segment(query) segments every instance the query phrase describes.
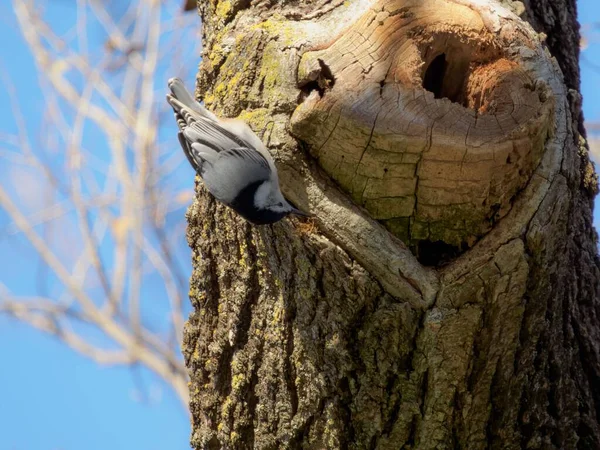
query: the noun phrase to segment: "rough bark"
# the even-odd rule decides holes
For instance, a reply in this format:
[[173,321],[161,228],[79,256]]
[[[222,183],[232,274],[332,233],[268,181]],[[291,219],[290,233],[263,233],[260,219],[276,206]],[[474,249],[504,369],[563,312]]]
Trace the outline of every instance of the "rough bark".
[[198,95],[218,114],[243,118],[259,133],[277,160],[284,192],[297,205],[317,214],[313,222],[286,220],[272,226],[252,227],[210,198],[197,178],[198,195],[187,215],[194,267],[189,295],[195,309],[186,326],[183,349],[191,380],[192,445],[197,449],[246,448],[366,449],[431,448],[600,448],[600,265],[591,217],[595,180],[582,135],[577,50],[578,36],[574,0],[539,0],[497,3],[490,0],[282,1],[213,0],[198,3],[204,26],[204,53],[198,79]]

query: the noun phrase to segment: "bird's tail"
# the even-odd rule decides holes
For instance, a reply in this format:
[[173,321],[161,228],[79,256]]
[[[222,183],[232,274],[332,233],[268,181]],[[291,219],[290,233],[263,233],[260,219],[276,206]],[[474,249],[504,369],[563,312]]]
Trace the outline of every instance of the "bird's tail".
[[205,118],[215,121],[219,121],[217,117],[197,102],[191,94],[186,88],[183,82],[178,78],[171,78],[168,82],[168,86],[171,92],[171,93],[167,95],[167,101],[171,106],[175,112],[181,114],[184,108],[188,108]]

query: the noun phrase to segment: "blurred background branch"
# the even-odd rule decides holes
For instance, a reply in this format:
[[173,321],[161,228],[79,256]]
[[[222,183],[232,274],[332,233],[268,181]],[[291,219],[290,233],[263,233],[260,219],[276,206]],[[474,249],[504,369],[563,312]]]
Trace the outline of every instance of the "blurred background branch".
[[184,11],[188,11],[195,10],[197,7],[197,1],[195,0],[184,0],[184,4],[183,7]]
[[12,5],[18,27],[34,60],[37,72],[41,120],[32,120],[21,112],[24,93],[13,88],[14,82],[4,69],[1,80],[9,95],[14,127],[0,131],[0,158],[2,169],[0,185],[0,238],[18,242],[36,255],[39,262],[23,269],[32,274],[37,272],[35,284],[4,278],[0,284],[0,312],[56,338],[80,354],[102,365],[143,367],[165,381],[187,408],[187,374],[179,349],[187,307],[187,281],[190,271],[185,236],[184,209],[192,199],[193,176],[176,144],[174,122],[164,100],[166,81],[169,76],[180,76],[192,83],[200,53],[199,23],[196,13],[184,14],[185,5],[155,0],[108,2],[97,0],[71,0],[72,21],[63,16],[56,20],[52,10],[61,2],[37,0],[13,0]]

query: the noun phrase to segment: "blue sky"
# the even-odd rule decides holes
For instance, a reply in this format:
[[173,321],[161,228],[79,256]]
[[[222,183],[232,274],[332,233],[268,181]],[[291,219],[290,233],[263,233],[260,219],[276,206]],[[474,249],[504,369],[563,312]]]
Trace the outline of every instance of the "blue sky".
[[582,26],[582,30],[591,36],[587,45],[583,51],[580,65],[582,74],[581,90],[584,98],[584,113],[587,121],[600,121],[600,93],[598,88],[600,81],[600,3],[595,0],[578,0],[578,12]]
[[[600,3],[596,0],[577,0],[578,13],[582,27],[582,34],[586,37],[581,56],[581,92],[583,96],[583,109],[586,123],[600,123]],[[600,147],[599,142],[600,134],[588,128],[588,139],[595,162],[597,172],[600,172]],[[595,204],[594,223],[597,229],[600,228],[600,202],[597,196]]]
[[[186,411],[177,397],[161,380],[142,369],[101,367],[72,351],[56,340],[27,326],[0,316],[0,399],[0,450],[90,450],[121,449],[176,450],[189,448],[190,425]],[[17,25],[10,1],[0,3],[0,81],[10,80],[17,93],[20,107],[29,129],[35,131],[42,128],[41,99],[37,69]],[[17,294],[32,295],[36,293],[36,280],[39,265],[36,255],[20,236],[0,237],[0,281]],[[51,1],[46,17],[50,23],[67,26],[73,24],[74,10],[72,1]],[[0,87],[0,132],[15,133],[16,127],[7,89]],[[162,287],[158,279],[144,279],[143,296],[158,296]],[[182,185],[189,189],[193,186],[193,170],[186,164],[182,164],[178,176]],[[144,319],[160,327],[159,317],[167,311],[163,305],[144,311]],[[182,239],[179,246],[185,273],[190,273],[189,250]],[[199,58],[191,44],[189,49],[190,73],[194,72]],[[185,208],[167,219],[183,225]],[[102,34],[90,29],[90,41],[103,39]],[[6,214],[0,209],[0,232],[7,223]],[[0,178],[8,177],[7,166],[0,162]],[[160,74],[159,84],[165,87],[167,74]],[[194,83],[192,76],[185,79],[188,84]],[[180,153],[176,140],[172,148]],[[29,178],[13,181],[29,183]],[[167,124],[174,127],[170,115]],[[171,128],[168,135],[175,136]]]
[[[63,346],[57,341],[24,325],[0,317],[0,404],[0,450],[120,450],[165,450],[189,449],[189,419],[175,395],[155,377],[143,371],[100,367]],[[0,4],[0,77],[8,76],[17,90],[22,111],[32,128],[38,128],[40,120],[40,97],[36,68],[16,25],[9,1]],[[15,290],[27,293],[32,284],[31,266],[35,256],[29,248],[17,239],[12,240],[0,239],[0,280]],[[586,120],[600,122],[600,67],[600,40],[599,27],[583,52],[582,71],[582,88]],[[583,25],[600,22],[600,5],[597,0],[579,0],[579,10]],[[15,128],[7,92],[0,87],[0,125]],[[72,14],[72,2],[54,2],[53,13],[55,22]],[[183,164],[182,183],[192,184],[192,171]],[[197,56],[190,54],[190,68],[192,73],[197,64]],[[184,222],[182,211],[171,220]],[[0,224],[5,223],[7,217],[0,210]],[[146,287],[149,293],[157,288],[150,282]],[[140,392],[146,393],[148,398],[140,402]],[[184,257],[189,259],[189,252],[182,246]],[[159,316],[160,308],[153,313]]]

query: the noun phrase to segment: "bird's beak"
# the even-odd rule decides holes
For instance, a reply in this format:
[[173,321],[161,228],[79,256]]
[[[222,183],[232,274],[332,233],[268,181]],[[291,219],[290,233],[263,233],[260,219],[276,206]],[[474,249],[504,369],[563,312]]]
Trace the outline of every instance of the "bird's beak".
[[306,213],[300,210],[293,207],[292,208],[289,214],[292,214],[304,217],[314,217],[314,214],[308,213]]

